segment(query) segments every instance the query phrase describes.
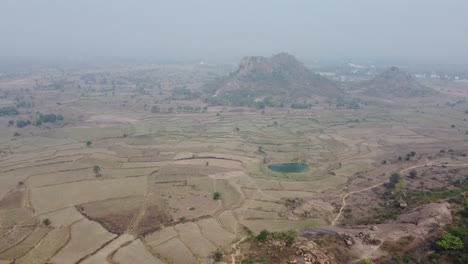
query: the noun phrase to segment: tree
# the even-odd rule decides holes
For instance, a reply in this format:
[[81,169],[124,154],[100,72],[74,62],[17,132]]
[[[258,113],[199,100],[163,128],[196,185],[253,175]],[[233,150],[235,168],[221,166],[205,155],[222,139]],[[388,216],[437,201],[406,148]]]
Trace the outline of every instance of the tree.
[[451,253],[455,251],[463,249],[464,247],[463,241],[457,236],[456,236],[449,233],[442,237],[442,239],[436,242],[436,245],[443,250],[448,252]]
[[93,144],[92,143],[91,141],[87,141],[86,144],[87,147],[89,147]]
[[409,174],[411,178],[413,178],[417,177],[417,171],[413,170],[411,170]]
[[213,197],[214,200],[219,200],[220,198],[220,193],[218,192],[214,192]]
[[393,173],[390,178],[389,181],[390,188],[395,188],[395,185],[399,182],[401,177],[400,176],[398,173]]
[[47,218],[42,221],[44,225],[49,226],[51,223],[51,221]]
[[101,172],[100,174],[101,169],[100,166],[96,165],[93,167],[93,171],[96,175],[96,177],[97,177],[101,176]]

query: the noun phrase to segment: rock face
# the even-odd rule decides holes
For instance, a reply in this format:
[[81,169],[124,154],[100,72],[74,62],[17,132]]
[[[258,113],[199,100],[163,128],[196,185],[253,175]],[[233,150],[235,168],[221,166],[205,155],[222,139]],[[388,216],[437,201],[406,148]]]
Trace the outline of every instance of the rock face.
[[209,91],[213,93],[213,100],[223,101],[233,105],[246,105],[250,104],[256,100],[267,97],[290,98],[299,98],[304,97],[311,98],[315,96],[336,97],[342,93],[336,84],[329,80],[312,72],[308,69],[292,55],[285,53],[280,53],[269,58],[260,56],[245,57],[241,60],[237,70],[226,77],[215,81],[206,85],[205,91]]
[[437,94],[436,91],[421,84],[415,80],[412,76],[401,70],[397,67],[391,67],[390,69],[377,76],[373,79],[363,82],[360,86],[362,94],[370,96],[379,97],[410,97],[427,96]]

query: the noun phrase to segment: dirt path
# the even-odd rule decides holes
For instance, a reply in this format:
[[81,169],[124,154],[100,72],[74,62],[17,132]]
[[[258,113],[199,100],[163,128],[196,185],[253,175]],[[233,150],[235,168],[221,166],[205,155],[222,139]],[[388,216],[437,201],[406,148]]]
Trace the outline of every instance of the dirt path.
[[233,248],[234,252],[235,253],[231,254],[231,264],[235,264],[236,262],[237,256],[238,258],[241,254],[241,252],[239,248],[238,247],[239,244],[243,242],[246,238],[245,236],[244,238],[243,238],[234,244],[232,246],[232,250]]

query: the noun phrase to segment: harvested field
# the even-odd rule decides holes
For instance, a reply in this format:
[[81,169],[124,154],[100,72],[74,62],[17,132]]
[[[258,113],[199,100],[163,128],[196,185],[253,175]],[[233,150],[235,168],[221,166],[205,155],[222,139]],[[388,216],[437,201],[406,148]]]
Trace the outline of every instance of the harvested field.
[[216,250],[216,246],[205,238],[201,233],[199,228],[198,228],[197,224],[193,223],[187,223],[183,224],[180,224],[173,227],[179,234],[180,239],[190,250],[194,254],[199,257],[206,257],[210,254]]
[[[194,92],[220,71],[210,66],[136,66],[129,67],[52,70],[16,80],[0,80],[1,106],[14,106],[22,99],[32,104],[30,108],[18,108],[18,115],[0,116],[0,184],[0,260],[30,263],[211,263],[215,250],[223,251],[222,262],[239,263],[243,255],[244,243],[250,235],[256,235],[263,229],[273,232],[315,227],[369,223],[373,221],[393,221],[388,213],[395,205],[386,206],[387,200],[398,201],[386,183],[394,172],[400,172],[404,192],[414,195],[414,203],[422,203],[426,198],[421,192],[458,190],[455,184],[462,184],[468,172],[468,154],[466,102],[442,91],[444,85],[437,86],[443,97],[411,99],[403,102],[363,98],[360,110],[337,108],[332,101],[317,96],[310,109],[292,109],[289,102],[282,107],[256,108],[206,105],[202,97],[195,100],[182,100],[172,93],[174,87],[185,87]],[[311,169],[301,173],[283,173],[270,170],[269,165],[279,163],[304,163]],[[63,122],[36,124],[39,114],[63,114]],[[8,125],[9,121],[30,120],[35,124],[24,127]],[[54,89],[55,81],[64,79],[64,89]],[[192,112],[181,111],[187,106],[198,107],[203,110]],[[393,238],[399,239],[403,229],[412,223],[400,223],[402,227]],[[389,248],[398,248],[395,241],[384,244]],[[413,236],[424,236],[429,232],[425,229]],[[413,200],[400,197],[411,207]],[[457,88],[457,96],[468,95]],[[432,217],[441,223],[447,219]],[[152,111],[153,106],[159,106],[159,111]],[[399,213],[412,208],[394,210]],[[413,169],[417,175],[409,175]]]
[[144,196],[133,196],[131,197],[113,199],[94,202],[78,205],[77,208],[80,212],[88,218],[99,223],[110,232],[116,234],[122,234],[128,229],[131,222],[134,217],[139,211],[144,201]]
[[177,238],[174,238],[162,244],[152,248],[154,252],[161,256],[163,260],[167,260],[174,263],[183,263],[192,264],[199,263],[187,247]]
[[[135,195],[144,195],[146,191],[146,177],[139,177],[135,178],[121,179],[97,180],[69,183],[45,187],[33,188],[31,190],[31,200],[37,212],[44,213],[67,207],[92,201]],[[54,199],[54,197],[61,197],[61,199]]]
[[49,228],[43,228],[41,227],[36,229],[32,232],[23,240],[18,244],[0,253],[0,259],[16,259],[24,255],[36,245],[51,229]]
[[73,264],[82,259],[90,255],[115,238],[116,236],[110,233],[97,223],[86,219],[84,219],[72,224],[70,232],[70,240],[50,261],[51,263],[64,264],[69,263]]
[[41,264],[45,263],[59,250],[66,244],[69,238],[69,231],[65,228],[60,228],[51,231],[31,250],[24,256],[18,259],[15,263],[24,264]]
[[202,235],[216,246],[219,247],[223,247],[228,245],[233,242],[236,238],[236,236],[222,228],[222,226],[213,218],[210,218],[197,221],[197,224],[200,230]]
[[87,264],[96,264],[107,263],[109,258],[110,258],[119,250],[121,250],[121,247],[129,243],[134,240],[135,240],[135,237],[131,235],[125,234],[123,234],[100,250],[95,254],[94,254],[87,258],[82,262],[80,263]]
[[150,253],[142,242],[138,238],[129,244],[122,247],[113,255],[112,260],[118,263],[125,264],[139,263],[144,264],[163,264],[163,262],[154,256]]
[[43,214],[40,216],[40,220],[42,221],[46,219],[49,219],[51,223],[50,225],[56,228],[65,227],[69,226],[75,222],[79,220],[84,218],[84,216],[77,211],[75,207],[68,207],[66,208],[57,210],[49,213]]

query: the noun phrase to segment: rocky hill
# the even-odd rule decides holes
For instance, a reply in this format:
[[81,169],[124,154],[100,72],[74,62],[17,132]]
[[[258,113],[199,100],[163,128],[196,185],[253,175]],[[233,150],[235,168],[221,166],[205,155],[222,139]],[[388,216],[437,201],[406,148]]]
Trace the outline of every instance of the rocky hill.
[[401,70],[397,67],[391,67],[390,69],[382,73],[374,78],[370,80],[366,81],[359,85],[362,94],[370,96],[379,97],[405,97],[403,98],[411,97],[426,96],[433,95],[437,93],[436,91],[421,84],[415,80],[412,76]]
[[314,73],[308,69],[292,55],[285,53],[280,53],[269,58],[260,56],[248,57],[244,57],[240,62],[238,69],[230,75],[212,82],[205,86],[205,91],[211,95],[207,100],[214,104],[247,105],[252,105],[256,100],[260,100],[265,97],[270,97],[277,99],[293,101],[299,98],[312,98],[317,96],[334,98],[342,94],[342,92],[335,83]]

